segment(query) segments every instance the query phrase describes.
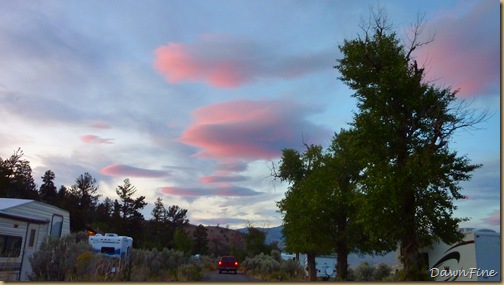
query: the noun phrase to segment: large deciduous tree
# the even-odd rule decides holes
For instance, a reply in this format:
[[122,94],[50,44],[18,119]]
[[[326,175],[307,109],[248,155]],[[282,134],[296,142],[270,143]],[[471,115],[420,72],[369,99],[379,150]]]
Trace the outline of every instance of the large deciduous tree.
[[357,213],[361,210],[360,205],[363,195],[358,189],[358,183],[361,167],[358,157],[359,153],[355,148],[354,139],[354,130],[342,130],[334,136],[331,144],[324,153],[321,146],[306,146],[306,151],[301,154],[291,149],[284,150],[278,175],[282,179],[288,181],[291,185],[286,193],[286,198],[277,203],[284,218],[284,232],[287,248],[292,251],[303,252],[307,253],[310,277],[315,279],[314,255],[333,252],[337,253],[337,265],[338,279],[346,281],[348,272],[348,256],[350,252],[373,253],[382,253],[388,249],[380,240],[366,234],[362,225],[357,222]]
[[279,167],[279,172],[274,174],[274,176],[288,182],[291,185],[285,194],[285,198],[277,202],[277,206],[280,212],[283,216],[283,228],[282,233],[284,237],[285,244],[287,251],[306,253],[307,257],[308,272],[311,280],[316,280],[315,257],[318,254],[325,254],[331,251],[330,239],[326,222],[329,220],[329,213],[320,207],[321,199],[325,198],[320,192],[326,190],[326,186],[322,189],[315,176],[311,176],[322,164],[323,157],[322,150],[320,146],[311,145],[306,147],[306,151],[303,154],[293,149],[283,149],[282,156]]
[[481,165],[471,164],[468,158],[449,148],[448,143],[457,130],[473,126],[483,120],[486,115],[473,113],[456,96],[457,90],[437,86],[425,80],[424,67],[419,67],[413,56],[415,50],[431,40],[420,42],[419,37],[423,27],[420,22],[413,26],[411,42],[404,44],[391,29],[384,14],[380,12],[373,14],[370,21],[363,27],[363,35],[351,40],[347,40],[339,47],[343,55],[335,67],[341,74],[340,79],[356,92],[352,96],[357,99],[358,108],[352,124],[357,131],[356,139],[363,165],[360,189],[366,196],[364,203],[365,210],[361,211],[360,220],[365,221],[367,232],[393,245],[399,243],[402,262],[406,280],[417,280],[423,277],[419,262],[419,249],[439,239],[447,243],[452,243],[462,238],[457,226],[463,219],[454,217],[453,212],[456,208],[453,201],[464,198],[458,182],[471,179],[470,173]]

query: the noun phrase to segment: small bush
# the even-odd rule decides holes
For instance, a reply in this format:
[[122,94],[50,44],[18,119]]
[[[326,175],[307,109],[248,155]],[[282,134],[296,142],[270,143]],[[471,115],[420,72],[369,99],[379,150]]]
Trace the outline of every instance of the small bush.
[[248,274],[265,281],[287,281],[302,280],[303,274],[304,274],[303,270],[297,262],[293,260],[284,260],[280,258],[279,262],[275,257],[278,257],[275,253],[273,253],[274,257],[269,255],[265,255],[262,253],[252,258],[246,258],[242,264],[244,271]]
[[203,276],[201,268],[200,268],[194,264],[182,264],[177,270],[177,281],[198,281],[202,280],[202,276]]
[[40,249],[28,258],[32,267],[32,272],[29,278],[32,281],[65,281],[67,276],[73,273],[77,270],[77,258],[81,257],[80,271],[81,270],[87,271],[89,269],[87,263],[91,263],[90,259],[86,259],[85,253],[89,253],[93,251],[87,241],[79,240],[79,234],[72,234],[60,239],[52,238],[45,239],[42,243]]

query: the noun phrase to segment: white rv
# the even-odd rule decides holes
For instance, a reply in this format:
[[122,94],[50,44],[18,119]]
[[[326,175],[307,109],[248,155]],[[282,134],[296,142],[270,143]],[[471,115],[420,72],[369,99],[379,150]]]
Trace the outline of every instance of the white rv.
[[104,235],[98,234],[89,237],[89,242],[93,249],[94,253],[100,253],[106,256],[116,258],[121,258],[121,259],[129,257],[131,253],[133,240],[131,237],[119,236],[114,233],[107,233]]
[[[336,255],[320,255],[315,257],[315,261],[317,276],[318,277],[324,280],[329,280],[329,278],[336,278],[336,266],[337,260]],[[308,269],[307,255],[300,253],[299,256],[299,262],[302,267],[305,271],[306,276],[308,276],[308,272],[307,267]]]
[[59,238],[66,235],[70,234],[70,223],[68,211],[37,201],[26,199],[0,198],[0,281],[29,281],[28,277],[32,270],[29,260],[30,256],[39,249],[41,244],[44,239],[50,236]]
[[483,229],[479,230],[468,228],[460,230],[465,234],[463,241],[457,244],[449,245],[442,243],[437,243],[427,250],[428,260],[431,277],[438,281],[501,281],[501,270],[500,257],[501,251],[500,238],[500,234],[492,230]]

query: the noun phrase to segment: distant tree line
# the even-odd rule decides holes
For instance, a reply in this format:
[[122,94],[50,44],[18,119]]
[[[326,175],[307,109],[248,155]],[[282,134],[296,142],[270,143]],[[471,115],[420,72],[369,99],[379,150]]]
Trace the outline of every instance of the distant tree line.
[[72,233],[90,230],[100,233],[116,233],[120,235],[131,236],[134,240],[134,247],[139,248],[161,250],[165,248],[178,250],[188,254],[212,255],[217,256],[221,255],[234,254],[241,260],[248,256],[253,256],[260,253],[269,254],[272,249],[278,249],[278,243],[266,245],[265,241],[266,233],[249,225],[247,234],[220,228],[215,237],[209,238],[208,228],[202,225],[194,226],[190,225],[187,216],[188,210],[181,208],[177,205],[165,206],[161,197],[155,200],[150,219],[145,219],[141,212],[147,204],[144,196],[136,196],[137,189],[127,177],[122,184],[116,187],[117,197],[113,198],[107,197],[103,198],[98,192],[98,185],[96,180],[90,173],[86,172],[77,177],[74,184],[68,187],[62,185],[57,189],[55,182],[56,176],[53,171],[47,170],[42,177],[42,183],[39,188],[34,182],[29,161],[25,159],[23,151],[19,148],[8,158],[4,159],[0,158],[0,197],[9,198],[31,199],[53,205],[68,211],[70,216],[70,229]]

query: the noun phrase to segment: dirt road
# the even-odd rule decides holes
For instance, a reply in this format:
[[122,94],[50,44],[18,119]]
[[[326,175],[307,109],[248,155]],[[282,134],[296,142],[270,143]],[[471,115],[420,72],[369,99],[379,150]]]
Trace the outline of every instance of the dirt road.
[[238,271],[237,274],[231,273],[227,273],[223,272],[222,274],[219,274],[218,271],[213,271],[206,273],[203,278],[203,281],[211,281],[232,282],[257,282],[261,281],[246,275],[242,272]]

